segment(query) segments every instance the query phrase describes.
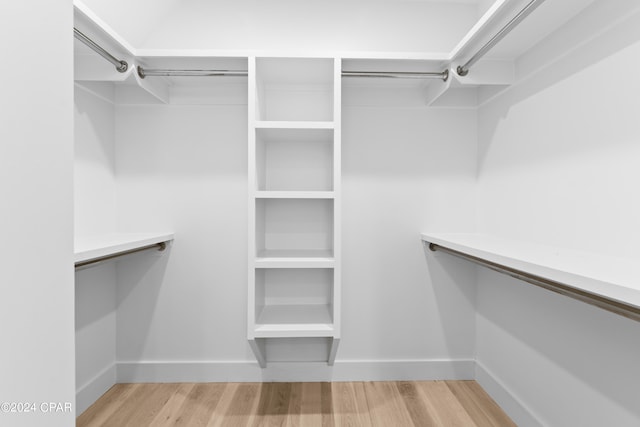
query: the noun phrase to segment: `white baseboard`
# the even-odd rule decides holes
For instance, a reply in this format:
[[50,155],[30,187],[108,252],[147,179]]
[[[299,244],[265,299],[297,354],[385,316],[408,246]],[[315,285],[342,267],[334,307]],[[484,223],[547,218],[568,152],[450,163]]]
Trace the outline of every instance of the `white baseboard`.
[[106,368],[87,383],[76,390],[76,414],[79,415],[84,411],[116,383],[117,376],[116,365],[114,364]]
[[171,361],[157,362],[149,361],[117,362],[117,383],[142,382],[258,382],[279,381],[304,382],[325,381],[369,381],[402,380],[469,380],[475,378],[475,361],[471,359],[459,359],[455,360],[385,360],[381,361],[359,360],[336,360],[333,367],[321,362],[287,362],[269,363],[266,369],[261,369],[256,362],[246,361],[178,362]]
[[476,361],[476,373],[475,378],[478,383],[509,416],[519,427],[543,427],[544,425],[534,413],[492,373],[485,367],[481,363]]

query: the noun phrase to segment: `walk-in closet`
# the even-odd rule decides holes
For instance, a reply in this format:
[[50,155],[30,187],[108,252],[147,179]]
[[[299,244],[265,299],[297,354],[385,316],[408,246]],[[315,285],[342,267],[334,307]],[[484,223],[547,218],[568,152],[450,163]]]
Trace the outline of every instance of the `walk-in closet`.
[[317,426],[640,426],[640,83],[634,74],[640,63],[640,3],[632,0],[58,0],[33,0],[0,5],[4,88],[0,134],[3,206],[0,215],[5,228],[1,282],[0,426]]

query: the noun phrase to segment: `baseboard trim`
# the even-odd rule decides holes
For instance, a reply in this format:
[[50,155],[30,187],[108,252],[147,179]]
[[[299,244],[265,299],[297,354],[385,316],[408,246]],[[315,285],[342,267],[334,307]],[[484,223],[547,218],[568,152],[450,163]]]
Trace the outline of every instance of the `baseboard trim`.
[[526,405],[495,375],[479,362],[475,361],[476,373],[475,378],[478,383],[512,419],[519,427],[543,427],[544,425]]
[[252,382],[289,381],[293,382],[342,381],[380,381],[403,380],[469,380],[475,378],[475,361],[471,359],[439,360],[384,360],[380,361],[362,360],[336,360],[332,367],[323,362],[272,362],[263,370],[255,361],[193,361],[189,362],[169,361],[125,361],[117,362],[117,383],[142,382]]
[[76,390],[76,412],[78,416],[83,412],[116,383],[117,377],[117,367],[115,363],[103,370],[87,383]]

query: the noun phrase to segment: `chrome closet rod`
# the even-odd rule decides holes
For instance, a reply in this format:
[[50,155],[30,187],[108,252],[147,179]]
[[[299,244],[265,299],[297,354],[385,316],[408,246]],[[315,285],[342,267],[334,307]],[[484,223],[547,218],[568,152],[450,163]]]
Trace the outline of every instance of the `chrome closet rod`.
[[116,258],[124,256],[153,249],[157,249],[159,251],[164,251],[167,246],[167,242],[160,242],[138,248],[124,251],[88,260],[75,263],[75,269],[81,269],[88,266],[95,264],[100,263]]
[[[149,76],[248,76],[247,70],[214,70],[194,69],[190,70],[180,69],[148,69],[138,66],[137,69],[138,75],[142,78]],[[343,71],[341,76],[346,77],[389,78],[426,79],[441,79],[446,81],[448,77],[448,69],[441,72],[392,72],[370,71]]]
[[115,66],[118,72],[123,73],[128,70],[128,64],[126,61],[117,59],[107,51],[84,34],[76,28],[74,27],[74,37],[83,43]]
[[428,247],[432,251],[440,251],[449,254],[512,277],[532,284],[537,286],[600,308],[636,321],[640,321],[640,308],[633,305],[582,290],[563,283],[490,261],[433,243],[429,243]]
[[528,4],[482,47],[463,65],[457,67],[457,73],[461,76],[465,76],[469,73],[469,68],[475,64],[480,59],[512,30],[516,26],[538,7],[541,4],[546,0],[531,0]]
[[373,71],[342,71],[342,77],[355,77],[378,78],[394,78],[417,79],[440,79],[447,82],[449,72],[447,69],[441,72],[409,72],[405,71],[399,72],[391,71],[393,72]]
[[189,69],[191,70],[183,69],[146,69],[138,65],[137,69],[138,75],[142,78],[149,76],[226,76],[247,76],[248,72],[245,70],[221,70]]

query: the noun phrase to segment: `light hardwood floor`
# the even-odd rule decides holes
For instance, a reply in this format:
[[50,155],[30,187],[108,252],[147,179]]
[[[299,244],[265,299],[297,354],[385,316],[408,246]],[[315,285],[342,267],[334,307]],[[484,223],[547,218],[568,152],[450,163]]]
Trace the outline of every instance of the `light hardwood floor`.
[[298,426],[302,427],[325,426],[375,426],[388,427],[419,426],[500,427],[516,426],[475,381],[430,381],[408,382],[392,382],[279,383],[178,383],[156,384],[116,384],[77,419],[77,427],[101,426],[132,427],[195,426]]

